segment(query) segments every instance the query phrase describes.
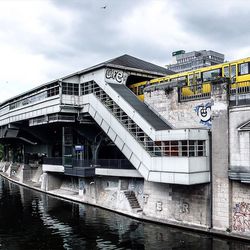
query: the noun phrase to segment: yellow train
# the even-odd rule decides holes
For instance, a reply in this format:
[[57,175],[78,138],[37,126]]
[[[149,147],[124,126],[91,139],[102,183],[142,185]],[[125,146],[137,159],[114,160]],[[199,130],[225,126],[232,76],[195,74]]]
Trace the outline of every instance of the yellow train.
[[137,95],[140,100],[144,100],[144,88],[155,84],[164,83],[178,82],[185,86],[182,89],[181,95],[186,96],[191,96],[197,93],[211,93],[211,87],[210,83],[217,80],[222,79],[227,79],[231,85],[231,89],[235,89],[237,85],[237,87],[250,87],[250,57],[246,58],[233,61],[197,69],[195,70],[168,75],[160,78],[153,79],[149,81],[145,81],[129,85],[128,87]]

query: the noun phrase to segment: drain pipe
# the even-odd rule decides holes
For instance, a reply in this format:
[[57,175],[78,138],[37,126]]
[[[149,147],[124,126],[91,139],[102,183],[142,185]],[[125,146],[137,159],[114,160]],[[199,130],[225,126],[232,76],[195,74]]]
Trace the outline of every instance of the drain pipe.
[[212,167],[212,133],[210,129],[208,133],[209,137],[209,162],[210,178],[210,186],[209,190],[210,194],[210,220],[209,229],[211,230],[213,227],[213,184]]

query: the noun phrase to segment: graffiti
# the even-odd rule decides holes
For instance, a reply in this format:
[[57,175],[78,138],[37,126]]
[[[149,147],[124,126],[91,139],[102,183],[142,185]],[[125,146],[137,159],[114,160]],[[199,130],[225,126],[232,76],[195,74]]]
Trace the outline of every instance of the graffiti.
[[11,175],[14,176],[16,175],[16,171],[15,170],[11,170]]
[[211,103],[206,103],[205,105],[203,104],[196,106],[195,109],[194,109],[197,114],[197,115],[200,119],[200,123],[210,128],[212,126],[211,121],[211,105],[212,107]]
[[183,202],[180,206],[180,213],[184,213],[188,214],[189,212],[189,204],[187,202]]
[[111,195],[111,199],[112,201],[117,199],[117,192],[115,192]]
[[162,202],[158,201],[157,203],[156,201],[156,210],[158,211],[162,211]]
[[105,76],[109,83],[109,80],[113,80],[112,83],[113,81],[116,82],[121,83],[125,81],[127,76],[123,71],[114,69],[107,69],[106,72]]
[[143,196],[143,200],[145,204],[148,202],[149,195],[148,194],[144,194]]
[[119,192],[118,195],[118,199],[120,202],[124,200],[125,196],[123,192]]
[[244,232],[248,230],[250,230],[250,203],[240,202],[241,203],[237,203],[233,209],[233,228],[235,231]]

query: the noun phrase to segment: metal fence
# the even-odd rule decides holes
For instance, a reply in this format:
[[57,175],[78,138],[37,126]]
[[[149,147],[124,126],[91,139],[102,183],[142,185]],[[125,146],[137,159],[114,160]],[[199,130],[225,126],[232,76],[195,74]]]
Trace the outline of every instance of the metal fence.
[[197,84],[189,86],[184,86],[179,89],[179,98],[180,102],[188,101],[192,100],[207,99],[211,97],[211,83],[206,83],[202,84]]
[[246,105],[250,104],[250,83],[248,82],[238,82],[240,83],[235,83],[230,85],[229,89],[230,97],[230,105]]
[[92,167],[116,169],[134,169],[133,165],[126,159],[106,159],[88,160],[81,160],[73,159],[72,162],[72,167],[80,167],[85,168]]

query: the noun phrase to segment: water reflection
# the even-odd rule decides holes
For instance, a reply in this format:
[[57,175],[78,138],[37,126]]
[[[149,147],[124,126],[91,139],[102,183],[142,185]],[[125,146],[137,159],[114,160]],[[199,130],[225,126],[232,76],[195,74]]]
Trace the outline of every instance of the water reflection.
[[0,177],[0,249],[107,249],[175,249],[191,249],[189,250],[218,249],[242,249],[240,250],[250,249],[250,247],[247,243],[220,239],[209,236],[160,225],[138,221],[112,212],[86,205],[78,204],[65,201],[37,192],[18,186]]

